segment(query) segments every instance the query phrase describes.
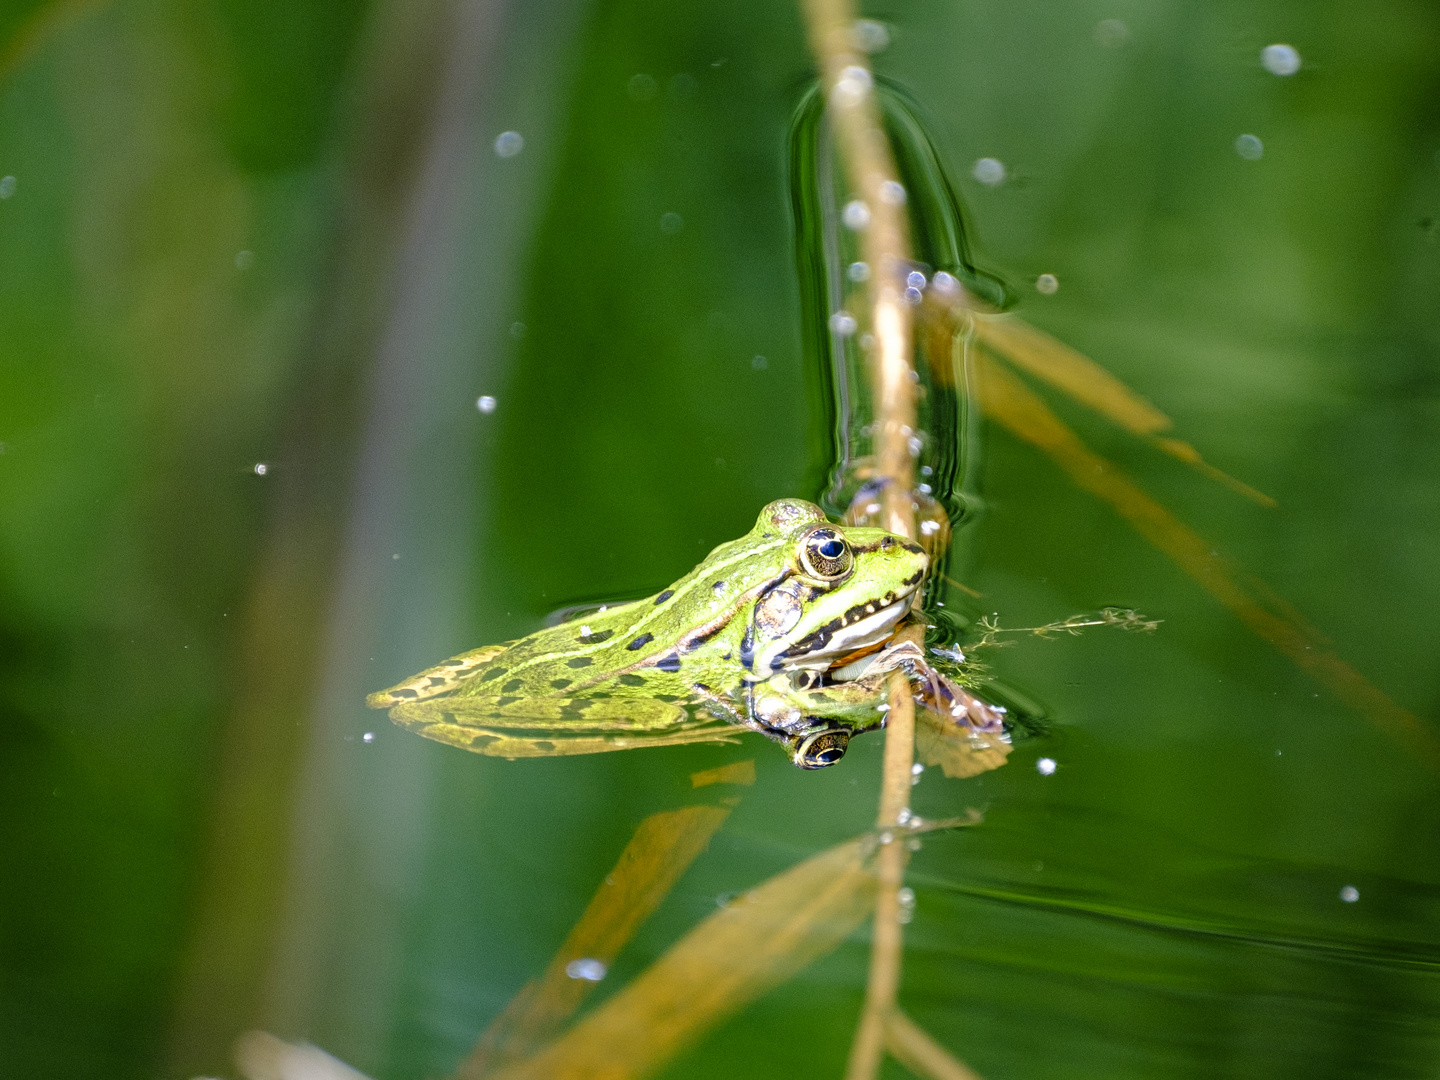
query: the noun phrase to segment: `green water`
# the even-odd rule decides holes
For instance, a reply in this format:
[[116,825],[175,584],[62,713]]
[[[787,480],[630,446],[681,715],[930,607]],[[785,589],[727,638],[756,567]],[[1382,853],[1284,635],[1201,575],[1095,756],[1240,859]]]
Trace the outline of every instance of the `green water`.
[[[837,768],[802,774],[766,743],[508,763],[425,742],[363,708],[362,696],[459,650],[525,633],[561,606],[660,589],[780,495],[819,495],[832,439],[805,368],[786,176],[786,132],[812,77],[797,16],[785,5],[351,3],[117,0],[67,13],[15,4],[0,16],[0,176],[15,176],[0,222],[0,1074],[30,1077],[235,1077],[230,1041],[254,1026],[320,1046],[379,1080],[446,1076],[521,984],[541,970],[642,818],[687,800],[689,772],[754,755],[759,781],[597,990],[612,993],[728,895],[870,825],[882,741],[861,738]],[[1440,718],[1440,441],[1440,233],[1440,15],[1428,4],[965,3],[875,9],[894,37],[876,65],[924,106],[971,219],[976,260],[1015,287],[1020,315],[1094,357],[1166,412],[1210,461],[1280,500],[1276,510],[1252,505],[1052,396],[1082,435],[1331,639],[1331,649],[1434,731]],[[915,859],[903,1005],[987,1079],[1440,1076],[1440,803],[1434,770],[1301,672],[1033,449],[988,425],[979,438],[978,511],[958,534],[950,569],[1013,627],[1119,604],[1165,620],[1159,632],[1026,641],[991,655],[995,676],[1045,707],[1050,733],[1019,743],[1006,768],[968,782],[926,774],[914,795],[923,816],[984,809],[983,826],[930,839]],[[728,1022],[666,1070],[667,1077],[839,1076],[861,997],[867,943],[859,937]],[[1280,78],[1259,66],[1262,46],[1295,45],[1302,70]],[[989,188],[970,175],[979,157],[1003,161],[1009,179]],[[517,157],[491,149],[506,129],[525,137]],[[1236,153],[1242,133],[1262,140],[1259,160]]]

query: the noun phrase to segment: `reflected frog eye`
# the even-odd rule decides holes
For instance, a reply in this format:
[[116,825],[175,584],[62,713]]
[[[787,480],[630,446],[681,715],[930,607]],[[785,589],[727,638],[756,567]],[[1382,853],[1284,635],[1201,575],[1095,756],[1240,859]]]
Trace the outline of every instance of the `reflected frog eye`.
[[812,733],[801,740],[795,747],[792,754],[793,763],[803,769],[817,769],[827,767],[836,763],[843,757],[847,749],[850,736],[848,731],[837,729],[829,729]]
[[828,528],[814,529],[804,537],[800,546],[800,557],[803,569],[811,576],[825,580],[835,580],[849,573],[853,564],[853,556],[848,543],[835,530]]

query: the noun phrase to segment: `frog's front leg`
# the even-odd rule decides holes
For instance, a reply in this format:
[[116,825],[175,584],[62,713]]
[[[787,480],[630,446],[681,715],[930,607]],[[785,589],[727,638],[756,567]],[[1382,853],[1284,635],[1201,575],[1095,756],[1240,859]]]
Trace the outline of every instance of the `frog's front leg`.
[[899,669],[905,671],[912,685],[917,703],[955,724],[986,734],[1000,734],[1004,732],[1005,709],[991,704],[976,696],[931,665],[920,647],[911,641],[894,643],[879,651],[831,673],[830,677],[836,681],[852,680],[864,684],[891,671]]
[[802,768],[820,768],[836,763],[844,754],[853,735],[883,726],[885,693],[883,673],[844,683],[811,684],[814,672],[799,671],[781,673],[750,688],[750,714],[753,722],[764,734],[788,747],[793,763]]

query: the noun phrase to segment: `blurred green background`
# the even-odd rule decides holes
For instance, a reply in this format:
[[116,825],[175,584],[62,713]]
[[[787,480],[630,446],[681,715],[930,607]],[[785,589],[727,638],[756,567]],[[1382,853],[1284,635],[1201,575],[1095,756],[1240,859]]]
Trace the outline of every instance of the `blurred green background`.
[[[825,436],[802,363],[785,170],[786,128],[812,76],[797,13],[785,4],[461,0],[101,0],[4,6],[1,21],[0,194],[0,1076],[233,1077],[230,1042],[253,1026],[321,1047],[383,1080],[445,1076],[518,987],[541,969],[642,816],[677,804],[691,770],[756,755],[760,781],[599,989],[621,985],[726,895],[869,826],[881,740],[861,740],[839,768],[804,775],[766,744],[507,764],[422,741],[363,708],[363,695],[463,649],[527,632],[557,607],[661,588],[780,495],[817,495]],[[1430,725],[1440,719],[1440,302],[1440,10],[1422,0],[1359,3],[954,2],[873,7],[892,39],[875,63],[925,104],[975,226],[981,260],[1020,288],[1022,315],[1096,358],[1162,408],[1213,463],[1280,499],[1275,511],[1247,503],[1056,401],[1086,437],[1331,637],[1336,652]],[[958,535],[955,571],[1012,627],[1117,603],[1166,620],[1158,633],[1025,642],[992,655],[997,676],[1044,705],[1054,724],[995,773],[963,783],[925,776],[915,806],[927,817],[983,807],[983,827],[929,840],[912,865],[917,897],[902,1003],[985,1077],[1440,1077],[1440,809],[1433,772],[1310,681],[1033,450],[986,430],[980,515]],[[861,998],[867,945],[858,939],[734,1019],[666,1071],[669,1077],[838,1076]],[[1278,41],[1299,49],[1302,70],[1281,78],[1260,66],[1260,49]],[[970,177],[978,157],[1002,160],[1008,180],[988,188]],[[503,131],[524,137],[518,155],[494,150]],[[1242,133],[1262,140],[1258,160],[1236,153]]]

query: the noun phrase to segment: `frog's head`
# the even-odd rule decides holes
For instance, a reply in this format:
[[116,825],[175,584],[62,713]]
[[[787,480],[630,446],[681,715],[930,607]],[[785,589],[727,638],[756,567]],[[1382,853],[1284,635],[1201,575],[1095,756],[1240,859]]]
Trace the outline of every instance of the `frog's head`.
[[826,669],[844,656],[884,640],[906,613],[928,567],[928,557],[918,544],[879,529],[830,524],[818,506],[798,500],[782,500],[768,505],[762,512],[755,531],[783,540],[778,555],[784,569],[757,598],[742,660],[756,678],[767,678],[783,669]]

